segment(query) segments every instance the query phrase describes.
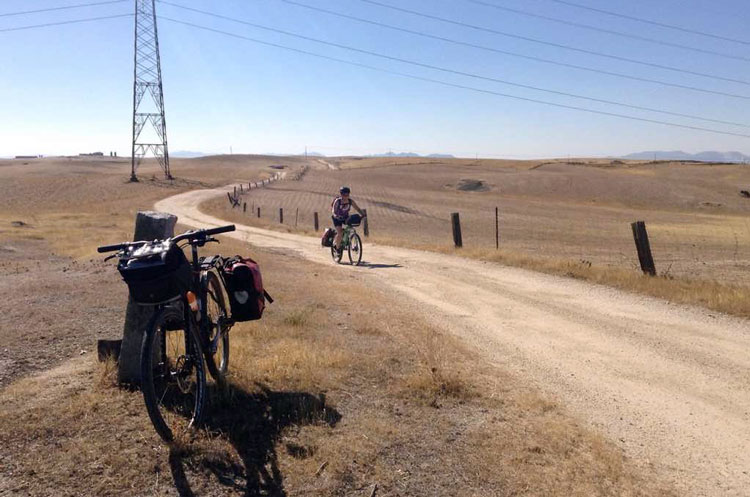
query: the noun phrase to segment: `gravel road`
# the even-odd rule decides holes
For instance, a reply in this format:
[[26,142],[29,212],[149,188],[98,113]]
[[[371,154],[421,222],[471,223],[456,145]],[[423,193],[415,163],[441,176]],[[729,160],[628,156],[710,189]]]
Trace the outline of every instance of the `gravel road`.
[[[517,374],[563,404],[570,412],[621,446],[636,463],[653,468],[684,495],[705,496],[750,496],[750,322],[698,308],[677,305],[575,280],[439,254],[364,243],[363,267],[334,266],[327,251],[315,238],[238,226],[238,231],[229,235],[261,247],[282,249],[354,277],[366,283],[384,286],[404,295],[428,317],[466,342],[491,363]],[[199,211],[198,204],[217,195],[225,195],[225,190],[198,190],[170,197],[157,203],[155,209],[177,214],[181,224],[206,227],[228,223]]]

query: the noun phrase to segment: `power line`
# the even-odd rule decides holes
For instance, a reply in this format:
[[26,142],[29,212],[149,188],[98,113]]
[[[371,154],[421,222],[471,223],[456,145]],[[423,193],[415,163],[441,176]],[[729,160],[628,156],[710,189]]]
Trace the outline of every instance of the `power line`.
[[[379,6],[385,8],[439,21],[472,29],[535,43],[578,52],[636,64],[644,65],[666,69],[670,69],[669,66],[663,66],[642,61],[614,55],[547,41],[537,39],[509,33],[493,29],[462,22],[433,15],[371,0],[358,0],[361,2]],[[733,56],[735,59],[750,62],[750,58],[739,56]]]
[[79,8],[96,6],[120,3],[122,3],[129,0],[111,0],[109,1],[105,1],[81,4],[40,9],[7,13],[0,13],[0,17],[5,17],[22,15],[40,13],[54,11],[73,9]]
[[129,17],[133,17],[132,12],[127,14],[115,15],[110,16],[96,17],[72,20],[58,22],[39,24],[8,28],[0,28],[0,32],[4,32],[17,31],[38,28],[71,24],[81,23],[102,20]]
[[749,41],[718,35],[711,33],[690,29],[675,25],[654,21],[648,19],[632,16],[611,11],[588,6],[565,0],[545,0],[552,2],[599,13],[615,17],[636,21],[660,27],[698,35],[745,45],[750,45]]
[[[253,23],[235,18],[183,6],[162,0],[162,3],[190,11],[276,33],[358,53],[407,64],[447,73],[536,91],[612,105],[634,109],[696,119],[723,124],[727,124],[744,127],[750,127],[745,124],[725,121],[641,106],[554,90],[533,86],[456,70],[411,60],[331,42]],[[750,97],[743,97],[749,100]]]
[[655,39],[647,37],[614,30],[607,29],[592,25],[567,20],[534,13],[522,10],[499,5],[481,0],[464,0],[468,2],[520,15],[546,20],[562,24],[604,33],[656,44],[717,56],[733,59],[739,58],[734,55],[687,45]]
[[[423,37],[506,55],[564,67],[633,80],[686,89],[685,85],[678,84],[660,80],[635,76],[627,74],[609,71],[537,57],[477,44],[426,33],[354,16],[302,3],[292,0],[278,0],[282,2],[339,17]],[[655,65],[660,68],[707,78],[746,85],[750,85],[749,81],[742,80],[675,68],[667,66]],[[695,88],[687,86],[687,89],[702,91],[699,87]]]
[[518,96],[490,90],[473,87],[415,75],[346,60],[280,44],[265,41],[189,22],[173,19],[159,14],[158,18],[171,22],[252,42],[258,44],[277,48],[322,59],[327,60],[412,79],[438,84],[443,86],[461,89],[523,101],[572,110],[601,115],[680,128],[738,137],[750,138],[750,135],[676,123],[604,111]]

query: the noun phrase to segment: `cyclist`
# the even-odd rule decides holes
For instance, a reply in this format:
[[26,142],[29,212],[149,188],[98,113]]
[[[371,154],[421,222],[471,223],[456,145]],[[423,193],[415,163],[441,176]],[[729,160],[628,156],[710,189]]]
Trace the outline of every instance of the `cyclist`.
[[365,214],[358,206],[354,200],[350,198],[351,189],[347,186],[342,186],[339,191],[339,196],[335,198],[332,204],[332,218],[334,226],[336,230],[336,235],[334,241],[334,246],[337,251],[341,252],[341,244],[343,233],[343,226],[350,216],[349,212],[352,206],[364,219]]

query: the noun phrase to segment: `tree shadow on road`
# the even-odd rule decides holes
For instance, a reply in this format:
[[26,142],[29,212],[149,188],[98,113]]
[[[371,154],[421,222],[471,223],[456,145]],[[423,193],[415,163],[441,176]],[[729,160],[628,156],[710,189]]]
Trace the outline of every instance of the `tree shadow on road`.
[[[199,466],[213,474],[221,484],[247,496],[286,496],[282,475],[277,464],[276,443],[287,427],[323,423],[334,427],[342,417],[335,409],[325,405],[325,397],[303,392],[277,392],[261,386],[258,393],[249,393],[236,386],[228,386],[222,391],[215,387],[208,398],[213,400],[204,425],[209,432],[218,433],[232,445],[242,463],[238,464],[228,457],[202,457]],[[180,496],[194,496],[193,491],[185,471],[186,465],[194,470],[196,455],[173,446],[170,450],[169,463],[176,490]]]

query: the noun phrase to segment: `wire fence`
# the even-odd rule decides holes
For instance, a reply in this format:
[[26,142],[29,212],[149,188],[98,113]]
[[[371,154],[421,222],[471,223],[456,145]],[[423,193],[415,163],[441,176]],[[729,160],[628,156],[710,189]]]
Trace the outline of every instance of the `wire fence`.
[[620,268],[638,271],[641,267],[631,224],[636,221],[645,221],[656,274],[743,284],[750,273],[750,224],[744,216],[628,208],[594,207],[589,204],[484,195],[481,191],[457,194],[446,187],[445,191],[414,193],[414,185],[394,183],[390,187],[382,182],[355,182],[356,173],[305,170],[305,174],[288,176],[292,181],[277,181],[282,177],[249,188],[237,189],[236,205],[250,221],[257,220],[283,224],[289,228],[309,232],[319,231],[330,225],[331,203],[342,182],[352,185],[353,197],[361,208],[367,208],[370,231],[374,240],[386,243],[390,241],[420,248],[449,247],[455,244],[452,214],[459,213],[462,246],[466,250],[503,250],[535,257],[568,261],[578,264]]

